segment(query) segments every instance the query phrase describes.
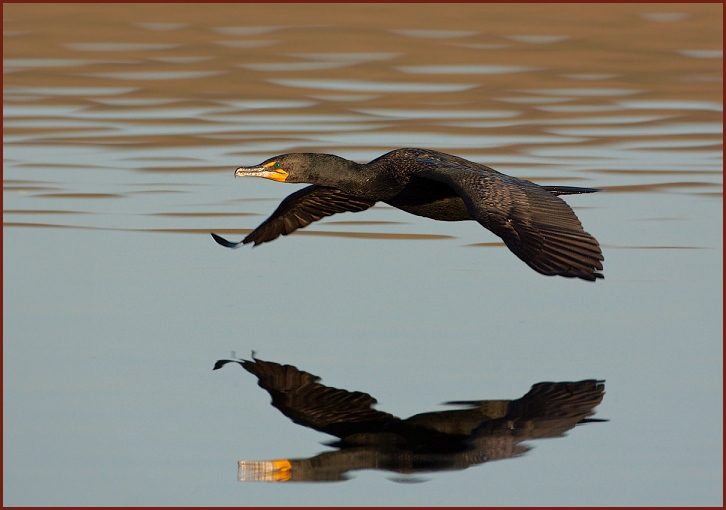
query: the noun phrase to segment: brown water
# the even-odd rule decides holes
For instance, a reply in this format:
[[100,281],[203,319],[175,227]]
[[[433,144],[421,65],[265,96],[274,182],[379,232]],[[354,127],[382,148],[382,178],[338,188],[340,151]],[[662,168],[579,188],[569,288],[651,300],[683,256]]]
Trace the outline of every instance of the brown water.
[[[554,504],[722,504],[720,441],[723,122],[722,4],[7,4],[3,5],[4,275],[5,434],[5,504]],[[259,484],[234,484],[237,459],[314,456],[326,438],[286,423],[251,380],[232,370],[212,373],[210,364],[233,349],[319,373],[332,385],[369,392],[404,417],[448,399],[517,397],[538,381],[607,378],[608,392],[598,413],[612,422],[580,429],[524,457],[435,478],[429,485],[393,485],[362,471],[356,481],[320,491],[313,486],[280,492]],[[236,240],[259,224],[295,186],[232,177],[233,168],[292,151],[330,152],[362,162],[404,146],[432,148],[480,161],[508,174],[542,183],[596,187],[608,192],[568,198],[584,225],[603,245],[606,280],[595,285],[538,276],[510,254],[496,238],[475,224],[434,222],[381,205],[358,215],[335,216],[255,250],[226,251],[208,238],[211,230]],[[678,448],[695,415],[705,427],[686,453]],[[541,490],[518,490],[520,479]]]

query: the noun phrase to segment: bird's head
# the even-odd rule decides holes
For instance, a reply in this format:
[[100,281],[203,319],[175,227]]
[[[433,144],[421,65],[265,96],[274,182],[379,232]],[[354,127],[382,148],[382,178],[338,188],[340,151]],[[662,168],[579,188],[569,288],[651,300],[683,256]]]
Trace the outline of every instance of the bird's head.
[[235,170],[235,176],[249,176],[260,177],[280,182],[324,184],[328,177],[334,177],[345,168],[356,164],[334,155],[314,153],[290,153],[270,158],[258,165],[249,167],[240,167]]
[[249,167],[240,167],[235,170],[235,177],[240,176],[249,176],[260,177],[280,182],[309,182],[308,178],[311,159],[310,155],[299,153],[294,153],[276,156],[265,161],[258,165]]

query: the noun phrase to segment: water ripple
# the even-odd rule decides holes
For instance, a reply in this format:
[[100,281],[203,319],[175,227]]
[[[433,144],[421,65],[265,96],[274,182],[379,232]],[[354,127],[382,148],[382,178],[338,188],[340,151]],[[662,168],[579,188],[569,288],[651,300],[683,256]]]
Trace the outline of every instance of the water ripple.
[[519,92],[548,95],[582,97],[595,96],[600,97],[619,96],[640,94],[646,91],[642,89],[608,88],[599,88],[595,89],[581,88],[564,88],[562,89],[545,89],[523,90]]
[[118,52],[147,51],[167,50],[178,47],[178,44],[162,44],[140,43],[128,43],[120,42],[114,43],[105,42],[101,43],[63,43],[64,47],[76,51]]
[[351,52],[347,53],[300,53],[286,54],[286,56],[306,59],[328,61],[353,62],[362,62],[384,60],[389,60],[397,57],[401,55],[400,53],[360,53]]
[[428,65],[426,66],[399,66],[394,68],[403,72],[415,74],[506,74],[536,71],[541,69],[536,67],[516,66],[494,65]]
[[218,75],[222,73],[223,71],[159,71],[153,72],[120,72],[94,73],[82,74],[81,76],[95,77],[115,79],[126,80],[168,80],[195,79]]
[[422,110],[379,109],[356,109],[355,111],[371,115],[404,119],[451,119],[474,118],[480,119],[499,118],[510,118],[520,115],[520,112],[509,110],[494,111],[476,110],[432,110],[428,109]]
[[454,92],[468,90],[472,89],[478,86],[477,84],[463,84],[407,82],[381,82],[350,80],[341,79],[335,80],[299,79],[271,79],[266,81],[276,84],[289,87],[358,92]]
[[469,37],[480,33],[476,31],[456,30],[428,30],[406,29],[389,30],[393,33],[410,37],[439,39],[444,38],[456,38]]
[[663,124],[643,126],[595,127],[580,127],[573,129],[566,128],[562,129],[557,128],[546,130],[549,132],[566,136],[612,137],[635,136],[660,136],[665,135],[678,136],[698,134],[715,134],[719,135],[723,134],[723,124],[719,123],[671,123],[669,124]]
[[240,64],[240,67],[256,71],[271,71],[275,72],[288,71],[305,71],[327,69],[333,69],[350,66],[354,64],[354,62],[289,62],[287,63],[271,63],[249,64]]
[[506,38],[514,41],[531,44],[549,44],[553,43],[560,42],[569,38],[568,36],[546,36],[524,35],[511,35]]

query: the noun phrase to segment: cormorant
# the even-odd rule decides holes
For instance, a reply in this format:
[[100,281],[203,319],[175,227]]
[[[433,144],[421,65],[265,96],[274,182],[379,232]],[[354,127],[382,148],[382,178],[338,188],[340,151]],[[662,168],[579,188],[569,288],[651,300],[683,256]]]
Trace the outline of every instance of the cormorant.
[[583,229],[575,213],[558,195],[590,193],[598,189],[563,186],[540,186],[530,181],[508,176],[482,164],[437,151],[413,148],[403,148],[391,151],[366,164],[360,164],[335,155],[315,153],[294,153],[275,156],[256,166],[236,168],[235,176],[254,176],[284,182],[313,184],[286,197],[272,215],[241,241],[235,244],[213,233],[213,238],[221,245],[232,248],[249,243],[260,244],[290,233],[324,217],[338,213],[364,211],[380,201],[412,214],[443,221],[475,220],[503,239],[510,250],[534,270],[548,276],[556,275],[593,281],[604,276],[600,273],[603,257],[598,241]]

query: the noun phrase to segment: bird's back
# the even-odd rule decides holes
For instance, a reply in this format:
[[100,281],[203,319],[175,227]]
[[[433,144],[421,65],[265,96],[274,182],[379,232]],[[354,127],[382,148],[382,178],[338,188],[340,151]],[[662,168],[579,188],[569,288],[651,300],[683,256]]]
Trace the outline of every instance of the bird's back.
[[485,165],[433,150],[405,148],[389,152],[369,164],[394,175],[401,182],[405,183],[396,196],[384,201],[407,212],[440,220],[463,220],[472,218],[503,239],[510,250],[531,267],[542,274],[575,277],[593,281],[601,277],[603,255],[596,239],[586,232],[570,207],[556,195],[576,193],[575,187],[561,192],[553,192],[530,181],[502,174]]

